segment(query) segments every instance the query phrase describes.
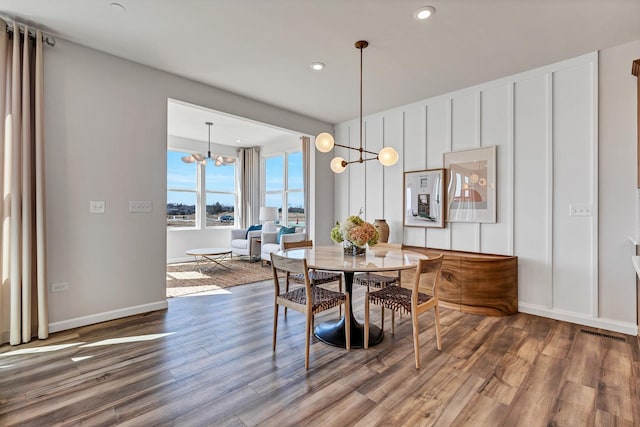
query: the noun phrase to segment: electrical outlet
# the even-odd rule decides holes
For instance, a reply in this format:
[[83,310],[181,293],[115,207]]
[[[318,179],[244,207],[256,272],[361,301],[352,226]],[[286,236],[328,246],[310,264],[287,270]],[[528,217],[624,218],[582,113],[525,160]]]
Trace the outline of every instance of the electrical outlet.
[[68,291],[69,287],[69,283],[56,283],[51,285],[51,291],[52,293],[63,292]]
[[588,204],[573,204],[571,205],[570,206],[570,216],[576,216],[591,217],[593,214],[593,210],[592,205]]
[[129,212],[132,213],[147,213],[152,212],[152,201],[129,201]]
[[90,207],[89,212],[92,214],[104,214],[105,212],[105,202],[103,201],[90,201]]

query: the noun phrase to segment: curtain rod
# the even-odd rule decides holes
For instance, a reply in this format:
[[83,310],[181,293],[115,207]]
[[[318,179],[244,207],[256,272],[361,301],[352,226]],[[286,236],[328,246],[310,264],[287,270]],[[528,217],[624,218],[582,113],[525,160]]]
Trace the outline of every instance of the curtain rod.
[[[24,24],[7,17],[0,14],[0,19],[5,21],[6,24],[12,23],[17,23],[19,28],[20,33],[24,34],[27,26]],[[47,35],[43,32],[42,35],[42,41],[48,45],[53,47],[57,43],[54,37]],[[13,25],[6,25],[6,29],[7,33],[12,34],[13,32]],[[37,33],[30,31],[29,32],[28,36],[35,39]],[[33,30],[38,30],[33,27],[28,27]]]

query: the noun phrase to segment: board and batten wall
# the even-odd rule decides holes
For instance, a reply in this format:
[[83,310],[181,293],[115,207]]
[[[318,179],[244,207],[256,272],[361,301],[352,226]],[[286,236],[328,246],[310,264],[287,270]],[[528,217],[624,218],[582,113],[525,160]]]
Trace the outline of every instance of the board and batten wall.
[[[627,315],[605,318],[599,316],[598,255],[598,53],[594,52],[547,66],[365,117],[363,128],[363,142],[367,150],[377,151],[384,146],[391,146],[398,150],[400,159],[396,165],[384,168],[375,161],[351,165],[335,178],[335,221],[362,210],[367,221],[385,217],[390,226],[390,242],[445,249],[519,256],[519,311],[631,334],[637,334],[635,319]],[[448,223],[444,229],[403,227],[403,172],[443,167],[443,153],[490,146],[497,146],[497,224]],[[336,142],[354,147],[359,145],[359,123],[356,119],[336,125]],[[570,206],[591,208],[592,216],[570,216]],[[350,160],[357,158],[357,151],[336,148],[336,154]],[[632,297],[615,304],[631,304]]]

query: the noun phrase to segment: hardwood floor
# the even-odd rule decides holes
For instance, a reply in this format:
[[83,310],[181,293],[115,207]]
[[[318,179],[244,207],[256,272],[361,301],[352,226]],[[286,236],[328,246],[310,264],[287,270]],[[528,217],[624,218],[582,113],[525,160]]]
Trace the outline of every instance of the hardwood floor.
[[[49,339],[16,347],[0,346],[0,425],[57,425],[208,426],[212,425],[247,426],[323,425],[552,426],[640,426],[640,351],[638,338],[522,314],[502,318],[478,316],[442,309],[443,351],[436,351],[432,312],[421,319],[421,371],[414,368],[410,319],[405,316],[396,324],[396,336],[387,335],[379,346],[347,352],[313,340],[309,372],[304,369],[304,315],[291,311],[285,321],[281,309],[276,354],[271,351],[273,289],[270,281],[227,289],[218,294],[170,299],[169,310],[131,317],[54,334]],[[363,289],[353,292],[357,318],[362,319]],[[315,322],[337,317],[337,309],[318,315]],[[379,311],[372,310],[372,320],[379,322]]]

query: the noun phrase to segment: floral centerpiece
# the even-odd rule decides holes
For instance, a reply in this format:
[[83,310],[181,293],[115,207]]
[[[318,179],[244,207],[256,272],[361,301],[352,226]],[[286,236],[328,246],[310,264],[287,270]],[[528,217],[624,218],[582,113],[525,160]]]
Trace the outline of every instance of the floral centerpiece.
[[358,215],[349,216],[343,223],[337,222],[335,227],[331,231],[331,239],[337,243],[343,243],[344,253],[350,255],[364,255],[366,250],[366,245],[373,246],[378,242],[379,234],[373,225],[365,221],[360,216],[361,210]]

